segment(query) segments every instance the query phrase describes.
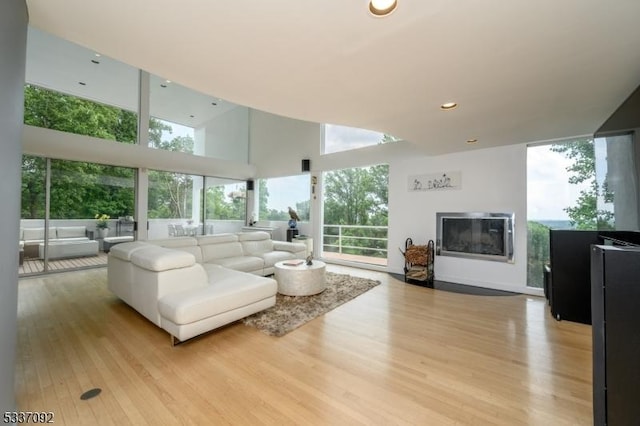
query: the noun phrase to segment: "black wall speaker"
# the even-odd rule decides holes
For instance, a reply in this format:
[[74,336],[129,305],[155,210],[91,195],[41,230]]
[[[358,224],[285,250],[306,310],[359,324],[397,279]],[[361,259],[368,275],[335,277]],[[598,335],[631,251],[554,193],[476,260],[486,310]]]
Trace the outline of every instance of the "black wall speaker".
[[254,190],[254,182],[253,180],[250,180],[246,181],[246,190]]
[[302,161],[301,168],[302,172],[309,172],[310,170],[310,159],[302,159]]

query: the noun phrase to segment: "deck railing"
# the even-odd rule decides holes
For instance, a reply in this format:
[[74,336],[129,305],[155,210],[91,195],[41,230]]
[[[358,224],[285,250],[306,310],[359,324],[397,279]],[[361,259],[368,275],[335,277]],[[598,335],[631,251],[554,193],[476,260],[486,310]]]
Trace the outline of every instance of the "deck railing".
[[348,254],[387,259],[388,226],[337,225],[325,224],[323,227],[323,251]]

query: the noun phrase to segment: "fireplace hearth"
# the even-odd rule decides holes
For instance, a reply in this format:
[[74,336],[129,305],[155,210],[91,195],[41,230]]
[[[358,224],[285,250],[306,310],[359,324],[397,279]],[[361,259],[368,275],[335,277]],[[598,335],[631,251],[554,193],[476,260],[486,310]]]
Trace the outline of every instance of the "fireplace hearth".
[[514,215],[510,213],[483,213],[436,213],[437,228],[436,255],[460,257],[475,259],[506,262],[513,262],[513,249]]

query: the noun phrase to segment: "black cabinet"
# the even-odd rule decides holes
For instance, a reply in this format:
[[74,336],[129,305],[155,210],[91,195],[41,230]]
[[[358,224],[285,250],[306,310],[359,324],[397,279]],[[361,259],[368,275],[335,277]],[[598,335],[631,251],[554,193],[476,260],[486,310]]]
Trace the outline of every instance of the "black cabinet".
[[559,320],[568,320],[587,324],[591,324],[591,288],[590,283],[591,245],[600,244],[640,244],[640,232],[634,231],[591,231],[569,230],[550,230],[550,273],[548,279],[548,297],[552,315]]
[[548,279],[548,297],[552,315],[559,320],[568,320],[587,324],[591,324],[590,279],[590,245],[598,243],[598,231],[556,230],[550,230],[550,275]]
[[591,296],[593,327],[593,406],[595,425],[637,425],[640,420],[640,407],[637,391],[640,380],[640,249],[609,246],[592,246],[591,251]]

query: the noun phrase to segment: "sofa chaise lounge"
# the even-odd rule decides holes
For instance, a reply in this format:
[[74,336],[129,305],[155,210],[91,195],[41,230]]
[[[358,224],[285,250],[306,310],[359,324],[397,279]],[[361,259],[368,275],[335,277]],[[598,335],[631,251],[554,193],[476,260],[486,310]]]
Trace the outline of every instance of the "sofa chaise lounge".
[[117,244],[110,249],[108,260],[108,287],[116,295],[152,322],[169,333],[173,344],[180,342],[265,309],[274,305],[278,286],[275,280],[266,276],[273,273],[273,265],[279,260],[303,258],[306,251],[305,244],[272,241],[267,232],[224,234],[195,237],[179,237],[160,240],[139,241]]

